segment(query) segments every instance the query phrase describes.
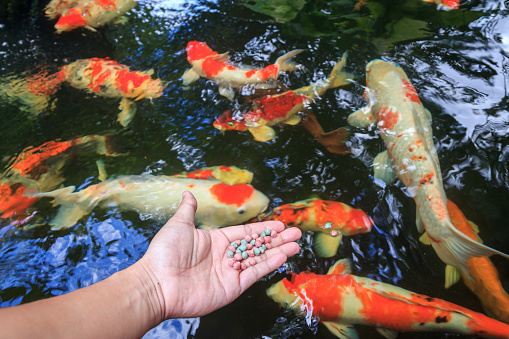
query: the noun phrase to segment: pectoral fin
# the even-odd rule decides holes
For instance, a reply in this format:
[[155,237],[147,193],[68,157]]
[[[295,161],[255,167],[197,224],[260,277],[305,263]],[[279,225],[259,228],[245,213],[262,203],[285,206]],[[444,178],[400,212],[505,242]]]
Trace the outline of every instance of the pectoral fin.
[[383,336],[388,339],[394,339],[396,338],[398,334],[396,331],[383,328],[376,328],[377,332],[378,332]]
[[342,238],[342,235],[339,231],[337,236],[332,236],[328,234],[320,232],[316,232],[313,242],[313,247],[317,255],[327,258],[334,256],[336,254]]
[[334,322],[328,322],[322,321],[322,324],[326,326],[326,327],[332,334],[341,339],[358,339],[359,337],[357,332],[354,327],[355,326],[344,324],[342,324]]
[[296,125],[300,123],[302,118],[301,117],[301,116],[296,114],[289,118],[283,121],[284,124],[292,125]]
[[136,112],[136,104],[132,101],[126,98],[123,98],[120,103],[119,108],[122,111],[118,114],[117,119],[117,121],[124,127],[128,126],[134,117]]
[[393,182],[395,178],[395,175],[392,162],[388,155],[388,151],[385,151],[380,153],[375,157],[374,162],[374,178],[380,180],[387,184],[389,184]]
[[[418,232],[420,233],[424,232],[424,225],[423,223],[418,209],[417,208],[416,215],[416,224]],[[429,237],[428,240],[429,242]]]
[[220,95],[224,96],[225,97],[230,101],[234,101],[233,100],[235,96],[235,92],[233,89],[220,86],[219,87],[219,91]]
[[255,127],[251,127],[248,129],[251,133],[253,136],[255,140],[259,141],[264,142],[272,140],[275,136],[275,132],[273,128],[269,127],[270,126],[262,125],[264,126]]
[[424,232],[419,239],[419,241],[425,245],[431,245],[431,241],[428,236],[426,232]]
[[198,80],[200,77],[199,73],[198,73],[191,68],[186,71],[185,72],[182,77],[184,86],[187,86],[192,83]]
[[349,124],[355,127],[361,128],[365,128],[369,127],[374,124],[376,120],[369,106],[367,106],[360,109],[349,115],[347,119],[348,124]]
[[98,175],[98,179],[101,181],[105,181],[108,177],[108,175],[103,160],[100,159],[96,161],[96,166],[97,164],[99,174]]
[[334,265],[330,267],[327,273],[327,275],[340,274],[350,274],[352,273],[350,260],[348,259],[339,259]]
[[445,272],[445,287],[446,289],[458,282],[460,279],[460,272],[454,267],[450,265],[446,265]]

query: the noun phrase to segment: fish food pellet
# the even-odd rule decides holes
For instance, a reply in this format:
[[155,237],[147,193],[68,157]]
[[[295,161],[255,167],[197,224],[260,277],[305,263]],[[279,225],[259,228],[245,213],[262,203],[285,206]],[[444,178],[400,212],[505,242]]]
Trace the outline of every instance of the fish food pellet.
[[245,270],[248,266],[243,260],[248,260],[249,265],[252,266],[256,264],[254,257],[264,253],[266,250],[270,250],[272,247],[271,243],[273,238],[277,237],[277,231],[268,229],[267,229],[259,235],[255,233],[245,236],[245,238],[240,240],[236,240],[227,247],[227,257],[231,259],[228,260],[228,265],[238,270]]

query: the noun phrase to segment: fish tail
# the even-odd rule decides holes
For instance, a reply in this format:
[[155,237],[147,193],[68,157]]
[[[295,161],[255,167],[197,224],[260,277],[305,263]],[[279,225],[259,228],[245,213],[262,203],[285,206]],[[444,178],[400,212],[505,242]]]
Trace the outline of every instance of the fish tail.
[[347,52],[345,52],[342,57],[340,61],[338,61],[331,72],[330,76],[329,76],[328,80],[330,84],[330,88],[334,88],[343,86],[349,84],[354,77],[351,73],[343,71],[343,69],[346,64]]
[[39,193],[35,196],[42,197],[52,197],[54,200],[52,205],[61,205],[56,215],[49,223],[52,227],[53,230],[59,230],[68,228],[74,225],[84,216],[90,213],[93,207],[91,203],[80,201],[83,195],[78,192],[73,193],[76,187],[72,186],[67,187],[44,193]]
[[278,58],[275,63],[278,67],[281,72],[284,72],[293,71],[299,67],[299,65],[293,62],[292,62],[288,60],[290,59],[304,51],[304,50],[300,49],[296,49],[296,50],[291,51]]
[[336,154],[347,154],[351,153],[350,148],[346,145],[346,141],[349,135],[348,129],[342,127],[333,131],[325,133],[322,133],[320,137],[318,138],[318,142],[326,148],[330,152]]
[[497,254],[509,259],[509,255],[484,245],[468,237],[459,231],[450,222],[446,225],[450,231],[447,235],[440,239],[438,239],[431,237],[431,243],[437,254],[444,262],[457,268],[467,277],[471,279],[467,262],[471,258],[476,257],[489,256]]

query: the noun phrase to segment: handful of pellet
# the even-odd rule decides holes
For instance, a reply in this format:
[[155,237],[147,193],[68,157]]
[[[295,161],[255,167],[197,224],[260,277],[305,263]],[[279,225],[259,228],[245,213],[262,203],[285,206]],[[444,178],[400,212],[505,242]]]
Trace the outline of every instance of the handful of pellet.
[[257,234],[247,235],[244,239],[233,241],[227,249],[228,264],[235,269],[242,270],[246,269],[248,265],[252,266],[257,263],[254,257],[259,255],[272,248],[271,239],[277,237],[277,232],[274,230],[267,229],[259,235]]

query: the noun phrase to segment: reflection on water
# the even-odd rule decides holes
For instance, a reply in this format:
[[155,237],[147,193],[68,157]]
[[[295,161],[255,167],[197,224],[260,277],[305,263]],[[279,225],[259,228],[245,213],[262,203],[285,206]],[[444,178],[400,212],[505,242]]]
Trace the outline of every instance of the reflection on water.
[[[372,165],[374,157],[384,148],[377,131],[352,129],[349,143],[353,153],[345,156],[330,154],[299,125],[276,127],[276,139],[266,143],[256,142],[249,133],[235,132],[221,134],[211,123],[226,110],[243,103],[242,97],[230,102],[219,94],[217,86],[202,79],[185,91],[180,78],[189,65],[185,50],[188,40],[204,41],[221,54],[227,52],[232,62],[262,68],[292,49],[306,49],[296,60],[306,69],[282,75],[279,79],[288,88],[299,88],[326,77],[343,52],[349,50],[348,71],[356,75],[353,85],[331,90],[310,106],[326,132],[346,125],[346,116],[364,105],[365,64],[375,57],[398,63],[408,75],[426,108],[432,112],[434,141],[439,157],[447,196],[478,226],[485,244],[508,253],[509,162],[509,13],[502,2],[465,1],[457,11],[440,11],[435,5],[412,0],[371,0],[358,12],[351,11],[356,1],[308,1],[292,20],[282,23],[230,0],[143,1],[129,13],[126,25],[110,25],[96,33],[84,30],[57,35],[42,13],[43,3],[28,14],[21,12],[0,20],[0,78],[33,74],[44,67],[52,71],[81,58],[108,57],[137,70],[154,70],[153,78],[160,78],[167,86],[159,99],[137,101],[137,115],[125,131],[115,121],[119,101],[90,95],[64,85],[55,95],[53,109],[31,117],[15,102],[0,97],[1,127],[0,158],[10,158],[29,146],[36,146],[55,139],[69,140],[78,135],[117,133],[128,155],[103,159],[110,176],[147,173],[169,175],[206,166],[234,165],[254,172],[253,185],[270,198],[270,208],[312,197],[340,201],[365,211],[376,222],[372,232],[344,238],[336,256],[330,259],[318,258],[313,251],[311,233],[301,239],[302,251],[279,270],[258,282],[234,303],[200,319],[167,321],[145,337],[259,337],[290,338],[333,337],[318,322],[282,309],[265,296],[265,289],[285,277],[287,272],[309,270],[323,275],[336,259],[351,258],[354,273],[453,302],[483,313],[479,300],[461,283],[444,290],[444,266],[433,250],[421,244],[415,224],[415,205],[400,182],[381,186],[374,183]],[[46,200],[34,205],[38,227],[14,234],[6,231],[0,244],[0,305],[7,306],[60,294],[97,282],[139,260],[160,225],[131,212],[99,209],[67,231],[52,232],[46,224],[57,212]],[[78,155],[64,165],[65,184],[83,188],[99,182],[95,155]],[[509,288],[509,262],[494,257],[504,285]],[[446,334],[404,334],[400,337],[446,337]],[[361,338],[375,334],[372,328],[358,327]]]

